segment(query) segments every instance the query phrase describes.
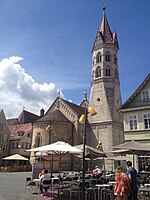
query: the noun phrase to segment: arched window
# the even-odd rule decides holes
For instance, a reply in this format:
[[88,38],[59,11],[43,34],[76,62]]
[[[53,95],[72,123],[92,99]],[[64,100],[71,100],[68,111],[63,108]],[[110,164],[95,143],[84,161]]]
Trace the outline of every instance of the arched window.
[[98,63],[102,61],[101,53],[99,51],[96,56],[96,63]]
[[95,78],[100,77],[101,77],[101,70],[100,66],[96,68],[95,77]]
[[36,136],[35,143],[35,147],[39,147],[41,142],[41,136],[39,131]]
[[117,64],[117,57],[115,53],[114,56],[114,63]]
[[106,76],[110,76],[111,75],[110,70],[110,68],[108,66],[106,69]]
[[105,55],[105,61],[111,62],[110,61],[110,54],[108,50]]

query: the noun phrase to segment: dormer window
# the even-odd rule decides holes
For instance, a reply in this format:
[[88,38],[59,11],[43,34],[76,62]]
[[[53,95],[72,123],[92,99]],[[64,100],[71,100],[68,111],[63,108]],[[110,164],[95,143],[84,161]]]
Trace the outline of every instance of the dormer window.
[[101,68],[99,67],[97,67],[95,73],[95,78],[100,77],[101,77]]
[[98,51],[96,58],[96,63],[98,63],[102,61],[101,53],[99,52]]
[[110,62],[110,55],[109,51],[107,51],[105,57],[105,61]]
[[147,90],[142,90],[141,95],[142,100],[143,102],[148,101],[150,100],[149,91]]

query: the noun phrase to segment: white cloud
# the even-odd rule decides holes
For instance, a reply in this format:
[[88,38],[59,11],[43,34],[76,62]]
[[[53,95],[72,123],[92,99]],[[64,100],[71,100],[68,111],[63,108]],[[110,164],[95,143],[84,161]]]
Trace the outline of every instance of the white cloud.
[[[40,109],[43,108],[46,110],[50,107],[51,104],[57,96],[58,91],[59,91],[56,87],[55,83],[46,83],[40,84],[36,82],[35,81],[30,75],[26,73],[24,68],[18,62],[23,60],[23,58],[16,56],[11,56],[13,57],[6,58],[0,61],[0,109],[3,109],[5,113],[6,117],[18,117],[22,110],[24,106],[26,111],[32,112],[39,115]],[[61,92],[61,97],[65,98],[64,97],[63,94]]]

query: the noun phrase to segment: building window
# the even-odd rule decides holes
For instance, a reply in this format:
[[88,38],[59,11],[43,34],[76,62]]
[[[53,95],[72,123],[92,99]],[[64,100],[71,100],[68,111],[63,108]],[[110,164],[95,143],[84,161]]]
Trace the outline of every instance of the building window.
[[105,61],[110,62],[110,54],[107,50],[105,57]]
[[31,138],[31,133],[28,133],[27,136],[29,138]]
[[150,114],[144,114],[144,125],[145,129],[150,129]]
[[110,68],[106,68],[106,76],[110,76],[111,75],[110,72]]
[[0,130],[4,129],[3,128],[3,122],[0,122]]
[[133,116],[129,116],[129,120],[130,130],[137,130],[137,119],[136,115],[131,115]]
[[100,77],[101,77],[101,68],[99,67],[97,67],[95,74],[95,78]]
[[8,140],[8,135],[7,134],[3,134],[2,139],[3,142],[7,142]]
[[11,145],[12,150],[13,149],[15,148],[15,144],[13,142]]
[[96,56],[96,63],[98,63],[102,61],[101,53],[99,51]]
[[147,90],[143,90],[142,93],[142,101],[144,102],[145,101],[149,101],[150,100],[149,95],[149,91]]
[[3,152],[6,152],[7,148],[6,144],[3,144],[2,149]]

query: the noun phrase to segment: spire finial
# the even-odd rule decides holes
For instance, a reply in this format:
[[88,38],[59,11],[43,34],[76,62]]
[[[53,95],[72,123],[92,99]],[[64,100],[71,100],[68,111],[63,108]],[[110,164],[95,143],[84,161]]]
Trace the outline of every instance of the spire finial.
[[103,17],[105,14],[106,7],[103,7]]

